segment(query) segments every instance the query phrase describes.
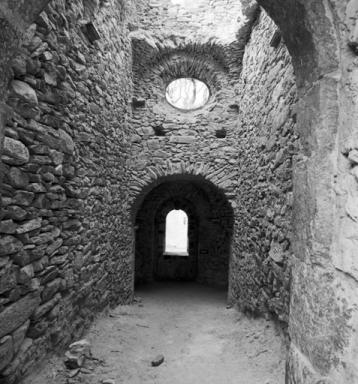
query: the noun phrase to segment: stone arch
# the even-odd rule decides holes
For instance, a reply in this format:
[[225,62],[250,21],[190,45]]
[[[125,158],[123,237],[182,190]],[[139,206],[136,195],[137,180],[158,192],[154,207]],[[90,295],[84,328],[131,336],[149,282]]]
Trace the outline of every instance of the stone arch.
[[325,76],[339,69],[340,53],[339,55],[340,48],[338,24],[338,3],[321,1],[317,2],[311,2],[303,0],[290,0],[286,2],[275,0],[259,0],[258,2],[265,10],[279,27],[292,58],[297,78],[297,83],[299,88],[305,84],[311,83],[316,80],[321,76]]
[[227,72],[229,69],[225,59],[225,52],[219,47],[217,47],[213,44],[197,45],[189,45],[181,47],[160,50],[147,63],[147,71],[142,77],[150,76],[157,74],[166,82],[179,77],[192,77],[200,79],[212,86],[221,81],[220,76],[220,72]]
[[229,202],[234,193],[234,187],[227,181],[236,176],[236,173],[228,172],[228,170],[233,171],[228,167],[223,167],[216,169],[214,169],[209,165],[203,162],[195,164],[189,162],[173,163],[168,160],[165,167],[163,166],[151,166],[146,168],[146,172],[139,177],[132,175],[132,181],[130,187],[130,201],[132,222],[135,222],[135,216],[146,195],[154,188],[162,183],[166,180],[174,180],[181,179],[190,181],[191,180],[201,180],[212,185],[225,195]]
[[[137,282],[146,282],[157,279],[196,280],[202,283],[223,286],[227,286],[228,282],[229,266],[231,247],[231,240],[233,229],[233,211],[225,195],[213,184],[198,176],[178,174],[159,179],[143,190],[132,208],[136,234],[135,268]],[[165,221],[166,215],[171,209],[183,209],[189,217],[189,254],[188,258],[180,257],[167,257],[164,252]]]

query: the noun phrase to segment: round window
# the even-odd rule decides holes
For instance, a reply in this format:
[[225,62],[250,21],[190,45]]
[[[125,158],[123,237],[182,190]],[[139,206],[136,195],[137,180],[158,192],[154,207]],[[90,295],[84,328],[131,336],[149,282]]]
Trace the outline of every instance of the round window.
[[183,110],[194,110],[203,107],[207,102],[210,96],[210,91],[206,84],[199,80],[192,78],[180,78],[173,81],[167,86],[166,91],[166,99],[168,103],[177,108]]

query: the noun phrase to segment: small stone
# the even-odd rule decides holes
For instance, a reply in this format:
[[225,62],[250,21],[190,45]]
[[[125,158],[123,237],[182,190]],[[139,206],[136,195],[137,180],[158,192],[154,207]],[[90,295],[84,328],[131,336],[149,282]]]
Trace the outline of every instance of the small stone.
[[9,182],[13,187],[22,189],[26,187],[29,183],[29,178],[26,173],[22,172],[18,167],[12,167],[9,172],[8,177]]
[[40,301],[40,299],[37,293],[33,293],[26,296],[22,298],[13,304],[5,308],[0,314],[0,337],[6,335],[20,327],[20,326],[26,322],[37,307]]
[[17,80],[13,80],[10,87],[12,94],[18,97],[29,104],[33,106],[37,105],[38,101],[36,93],[34,89],[28,84],[24,82]]
[[31,220],[19,226],[16,231],[18,233],[16,234],[21,234],[26,233],[32,231],[41,227],[42,219],[43,218],[36,218]]
[[29,286],[31,282],[31,280],[34,276],[34,269],[32,265],[33,264],[28,264],[20,269],[19,274],[18,272],[17,282],[21,285]]
[[13,346],[12,337],[10,336],[6,336],[0,340],[0,371],[8,365],[11,361],[14,354],[14,350]]
[[80,52],[78,52],[77,55],[78,60],[81,64],[85,65],[86,63],[86,59],[84,55]]
[[21,345],[25,338],[25,336],[30,324],[30,321],[28,320],[21,326],[16,330],[13,332],[12,337],[13,337],[14,349],[15,353],[18,351]]
[[277,263],[282,263],[284,260],[284,252],[282,248],[281,244],[272,241],[271,246],[269,253],[269,257],[274,261]]
[[49,300],[60,290],[61,286],[61,281],[63,281],[59,278],[57,279],[56,279],[47,284],[45,288],[42,293],[42,300],[45,302]]
[[0,295],[6,293],[4,292],[8,292],[16,286],[16,268],[14,268],[13,264],[8,262],[7,265],[3,266],[0,270]]
[[71,369],[68,373],[67,376],[70,378],[72,378],[76,376],[80,373],[81,369],[79,368],[75,369]]
[[84,362],[85,356],[81,355],[72,354],[71,352],[67,351],[65,354],[65,364],[67,368],[72,370],[75,369],[82,367]]
[[50,156],[52,160],[55,165],[59,165],[63,163],[64,158],[64,154],[55,150],[50,150]]
[[35,193],[45,193],[47,191],[45,186],[39,183],[33,183],[29,185],[27,189],[28,189],[28,191]]
[[115,380],[110,379],[106,379],[102,381],[102,384],[116,384]]
[[354,149],[349,152],[348,159],[354,164],[358,164],[358,150]]
[[11,256],[14,263],[22,267],[30,263],[31,261],[30,255],[28,253],[25,249],[23,249]]
[[85,339],[83,339],[73,343],[69,346],[69,350],[65,353],[65,358],[66,356],[65,363],[66,367],[70,369],[74,369],[82,367],[86,357],[90,357],[91,355],[91,344]]
[[132,134],[131,141],[133,143],[140,143],[141,141],[141,137],[138,135],[134,134],[133,136]]
[[31,323],[31,325],[27,333],[27,336],[33,338],[31,339],[36,339],[43,335],[46,331],[48,328],[48,322],[44,320],[40,320],[42,321],[35,323]]
[[63,153],[64,152],[68,154],[72,154],[74,151],[74,147],[75,149],[74,143],[70,135],[63,130],[59,128],[58,132],[61,142],[60,149]]
[[71,344],[70,343],[69,350],[72,353],[81,354],[87,357],[90,357],[91,355],[91,344],[88,340],[84,339],[80,340]]
[[12,67],[16,76],[22,76],[26,75],[27,69],[26,58],[24,57],[19,56],[14,59],[12,63]]
[[183,144],[191,144],[195,142],[195,137],[191,136],[174,136],[170,137],[170,143]]
[[0,256],[2,256],[12,254],[18,252],[23,246],[21,241],[12,236],[4,236],[0,238]]
[[152,360],[151,365],[154,367],[160,366],[164,361],[164,356],[160,354],[160,355],[157,356]]
[[57,84],[57,79],[55,74],[53,73],[45,73],[44,78],[44,79],[46,83],[47,84],[51,86],[56,86]]
[[17,224],[14,223],[12,219],[7,219],[9,220],[4,220],[0,222],[0,233],[10,234],[14,234],[16,232]]
[[15,194],[14,199],[14,203],[21,206],[30,206],[34,198],[34,194],[33,192],[23,191],[17,191]]
[[22,165],[28,163],[30,157],[29,152],[25,145],[21,142],[12,138],[6,137],[5,136],[3,150],[3,155],[2,157],[5,162],[12,165]]
[[8,205],[10,206],[6,207],[6,216],[11,219],[16,220],[20,220],[18,221],[24,220],[27,215],[27,211],[22,208],[18,206],[14,205]]
[[51,52],[47,51],[46,51],[42,53],[40,57],[42,60],[47,61],[51,61],[53,58],[53,54]]

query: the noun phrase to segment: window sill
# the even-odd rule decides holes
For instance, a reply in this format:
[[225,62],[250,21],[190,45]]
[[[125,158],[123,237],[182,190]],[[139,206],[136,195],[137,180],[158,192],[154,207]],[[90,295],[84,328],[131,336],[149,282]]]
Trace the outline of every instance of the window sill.
[[166,256],[170,256],[177,257],[175,256],[182,257],[188,257],[189,255],[189,253],[187,252],[164,252],[163,255]]

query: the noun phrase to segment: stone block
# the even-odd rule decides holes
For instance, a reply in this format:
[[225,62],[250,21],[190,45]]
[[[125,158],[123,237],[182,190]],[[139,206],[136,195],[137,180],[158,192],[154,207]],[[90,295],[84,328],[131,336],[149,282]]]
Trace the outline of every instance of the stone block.
[[18,221],[24,220],[27,215],[27,211],[22,208],[18,206],[14,205],[9,205],[11,206],[6,207],[6,217],[15,220],[20,220]]
[[96,28],[92,22],[90,22],[81,27],[81,29],[82,31],[89,41],[89,42],[93,44],[95,41],[100,39],[100,35]]
[[28,331],[28,333],[27,335],[33,339],[37,339],[38,338],[44,334],[48,328],[48,322],[44,320],[41,321],[33,324],[32,323]]
[[56,294],[56,296],[49,301],[37,308],[32,317],[35,321],[39,319],[45,314],[51,310],[59,301],[61,299],[61,295],[60,294]]
[[160,141],[152,139],[150,140],[148,140],[147,145],[148,145],[148,149],[151,150],[158,150],[161,146],[161,145]]
[[4,369],[11,361],[14,355],[14,350],[12,338],[11,336],[6,336],[1,339],[0,340],[0,371]]
[[17,233],[18,234],[23,234],[32,231],[41,227],[42,220],[43,219],[39,217],[28,221],[23,224],[19,225],[16,231]]
[[31,293],[12,304],[6,307],[0,314],[0,338],[12,332],[18,328],[27,321],[32,314],[36,309],[40,302],[40,298],[38,293]]
[[31,280],[34,276],[34,269],[32,265],[33,264],[28,264],[20,269],[17,280],[20,285],[32,286],[31,285]]
[[270,258],[277,263],[282,263],[284,260],[284,252],[282,248],[281,244],[278,243],[273,241],[270,248],[269,255]]
[[33,192],[23,191],[17,191],[15,194],[14,199],[13,199],[15,204],[17,205],[24,206],[30,206],[34,198],[34,194]]
[[45,302],[49,301],[60,289],[61,287],[61,279],[59,278],[56,279],[47,284],[43,292],[42,293],[42,301]]
[[352,31],[349,37],[349,41],[348,44],[357,56],[358,54],[358,21],[356,21],[356,23],[355,27],[352,28]]
[[27,70],[26,57],[21,56],[17,56],[12,62],[12,67],[14,72],[16,76],[23,76],[26,74]]
[[358,164],[358,150],[356,149],[352,149],[354,150],[349,151],[348,158],[350,161],[350,162],[354,164]]
[[14,287],[16,286],[16,269],[12,263],[10,262],[4,267],[0,269],[0,294],[2,294],[10,290]]
[[14,165],[22,165],[28,163],[30,157],[29,152],[25,145],[21,142],[12,138],[5,137],[4,141],[3,150],[3,161],[9,164]]
[[35,106],[38,104],[38,101],[36,93],[34,89],[28,84],[22,81],[17,80],[13,80],[10,86],[11,94],[11,96],[16,96],[30,105]]
[[46,252],[46,254],[50,256],[54,254],[55,251],[59,248],[60,248],[63,243],[63,239],[58,239],[55,241],[47,247]]
[[180,144],[191,144],[195,142],[195,137],[191,136],[172,136],[170,137],[170,141],[171,143]]
[[12,218],[7,220],[4,220],[0,222],[0,233],[11,234],[12,234],[16,233],[17,224],[13,222]]
[[21,250],[10,256],[15,264],[21,266],[21,267],[26,265],[30,263],[31,259],[30,260],[30,256],[28,253],[25,249],[21,249]]
[[26,188],[29,183],[29,178],[26,173],[22,172],[19,168],[15,167],[12,167],[9,172],[7,176],[7,177],[9,181],[10,185],[16,188],[22,189]]
[[17,353],[21,346],[21,345],[25,338],[25,336],[30,324],[30,320],[26,321],[26,322],[13,332],[12,337],[13,337],[13,341],[14,353]]
[[60,143],[59,150],[62,152],[69,154],[73,154],[75,146],[73,141],[71,137],[68,133],[61,129],[60,130],[59,128],[58,133],[60,139]]
[[17,252],[23,248],[23,246],[22,242],[13,236],[8,235],[10,236],[5,236],[0,238],[0,256],[3,256],[13,254]]

